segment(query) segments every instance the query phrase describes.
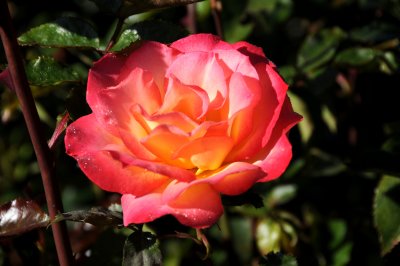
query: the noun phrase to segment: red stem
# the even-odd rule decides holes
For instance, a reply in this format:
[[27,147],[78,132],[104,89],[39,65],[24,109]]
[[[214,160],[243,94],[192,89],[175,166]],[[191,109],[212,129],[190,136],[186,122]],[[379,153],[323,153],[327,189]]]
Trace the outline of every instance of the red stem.
[[[42,131],[42,125],[39,118],[34,101],[27,79],[22,58],[20,52],[15,33],[12,24],[6,0],[0,0],[0,33],[4,49],[8,63],[8,68],[10,72],[13,87],[18,98],[20,105],[36,155],[41,173],[48,209],[51,218],[54,218],[58,213],[63,212],[62,204],[58,185],[56,181],[55,174],[54,160]],[[58,257],[60,265],[65,266],[72,264],[72,252],[65,223],[52,223],[52,229]]]

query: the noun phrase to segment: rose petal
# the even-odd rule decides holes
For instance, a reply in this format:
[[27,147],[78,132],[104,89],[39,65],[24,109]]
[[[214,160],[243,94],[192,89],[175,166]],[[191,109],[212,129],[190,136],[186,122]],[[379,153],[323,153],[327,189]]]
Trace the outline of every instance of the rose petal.
[[150,151],[159,158],[166,162],[166,163],[170,164],[187,169],[190,169],[194,167],[193,163],[187,158],[177,158],[173,155],[183,146],[187,143],[189,143],[189,137],[183,132],[175,127],[164,125],[162,125],[153,130],[147,137],[142,139],[141,143]]
[[128,226],[130,224],[140,224],[152,221],[162,216],[169,214],[169,206],[163,204],[160,193],[153,193],[144,195],[140,198],[130,194],[126,194],[122,195],[121,200],[121,204],[123,211],[123,218],[124,226]]
[[[123,195],[121,200],[124,216],[124,225],[126,226],[132,223],[143,223],[148,222],[165,215],[170,214],[176,217],[181,224],[196,228],[203,228],[208,227],[215,223],[221,215],[223,211],[222,204],[218,193],[207,184],[190,185],[186,183],[173,183],[169,185],[164,193],[154,193],[146,195],[142,197],[136,197],[132,195]],[[174,195],[174,197],[163,197],[163,195]]]
[[236,50],[220,50],[215,52],[217,61],[220,65],[224,71],[225,76],[228,77],[233,73],[239,73],[247,77],[253,78],[259,80],[258,74],[256,70],[249,57]]
[[205,121],[193,130],[190,134],[190,139],[192,140],[197,139],[202,137],[223,136],[228,136],[229,130],[229,125],[227,121],[216,122],[212,121]]
[[197,176],[198,180],[197,182],[206,182],[212,184],[215,190],[223,194],[230,195],[237,195],[245,192],[261,178],[265,176],[265,174],[260,167],[248,163],[242,162],[236,162],[211,172],[213,173],[206,172]]
[[[179,53],[176,49],[172,49],[166,45],[157,42],[149,41],[144,41],[139,48],[134,50],[125,60],[124,68],[120,70],[121,72],[121,77],[123,77],[123,72],[126,71],[130,72],[132,69],[139,68],[149,71],[154,79],[155,82],[160,89],[164,89],[164,82],[165,74],[168,68],[172,63],[175,59],[175,58]],[[106,66],[101,66],[104,68]]]
[[[134,68],[125,79],[115,86],[100,90],[101,91],[88,90],[87,100],[90,106],[99,121],[104,123],[105,126],[109,125],[122,127],[126,128],[130,124],[132,117],[130,113],[131,106],[140,105],[147,113],[151,114],[158,110],[161,105],[161,96],[158,87],[156,86],[150,73],[139,68]],[[91,83],[87,87],[92,88]]]
[[256,162],[253,164],[260,166],[267,175],[267,176],[258,182],[266,182],[275,179],[281,175],[287,167],[292,157],[292,152],[291,145],[287,137],[287,132],[303,118],[293,111],[289,98],[286,96],[279,119],[266,147],[261,150],[252,160]]
[[233,145],[233,141],[231,138],[224,136],[214,136],[210,137],[203,137],[199,139],[194,140],[182,146],[179,150],[174,153],[174,158],[182,158],[191,161],[193,165],[201,171],[208,170],[215,170],[220,166],[231,149]]
[[169,204],[173,211],[171,214],[177,218],[179,222],[185,225],[196,228],[205,228],[210,226],[217,222],[217,221],[224,211],[219,193],[212,188],[209,184],[203,183],[201,184],[191,185],[178,196],[175,200],[170,202]]
[[231,45],[240,52],[245,55],[248,56],[252,64],[255,65],[261,62],[265,63],[269,63],[274,66],[273,63],[268,60],[265,55],[262,49],[263,48],[258,47],[246,42],[242,41]]
[[173,178],[173,179],[184,182],[189,182],[194,180],[195,176],[193,172],[184,169],[184,168],[171,165],[167,164],[163,162],[159,162],[143,160],[124,154],[118,153],[111,151],[110,154],[116,159],[128,167],[137,167],[142,168],[141,171],[146,172],[151,172]]
[[254,164],[262,168],[266,175],[262,178],[257,181],[259,182],[265,182],[273,180],[281,176],[289,164],[292,157],[292,147],[286,135],[282,135],[269,152],[266,156],[264,160],[256,161]]
[[[260,74],[260,83],[262,87],[261,91],[260,100],[253,112],[251,118],[246,115],[240,114],[230,120],[232,130],[231,134],[238,144],[234,148],[227,158],[228,162],[238,161],[249,158],[265,147],[266,143],[270,137],[272,130],[275,126],[276,122],[279,117],[280,111],[285,100],[287,88],[288,86],[276,72],[272,70],[271,66],[263,64],[260,64],[255,67]],[[265,71],[270,72],[271,76],[270,78],[265,75]],[[242,139],[244,135],[246,139]],[[241,132],[243,130],[246,132]]]
[[[275,126],[276,122],[279,118],[281,113],[282,107],[288,99],[286,92],[287,92],[288,86],[279,74],[275,70],[271,65],[266,65],[265,71],[266,69],[268,76],[269,82],[263,79],[270,86],[275,89],[278,103],[276,107],[272,117],[270,121],[266,132],[263,138],[262,146],[264,147],[268,141]],[[294,113],[290,106],[291,111],[286,112],[289,113]]]
[[210,103],[210,108],[218,108],[222,106],[227,93],[226,77],[224,75],[223,70],[212,53],[200,52],[191,52],[193,53],[184,54],[178,57],[169,68],[167,75],[176,77],[181,83],[188,85],[197,86],[207,92]]
[[85,174],[96,184],[101,188],[108,191],[113,191],[123,193],[132,193],[138,195],[147,193],[169,182],[169,178],[165,176],[152,172],[137,168],[127,167],[119,161],[114,159],[110,151],[122,153],[127,152],[119,139],[105,131],[101,125],[97,121],[93,115],[89,115],[80,118],[67,128],[65,140],[66,152],[77,160],[80,167]]
[[252,107],[259,102],[261,93],[261,89],[259,85],[256,81],[244,77],[239,73],[234,73],[231,78],[229,84],[229,117],[231,117],[239,111],[246,108]]
[[189,52],[209,52],[214,50],[225,49],[232,49],[231,45],[223,41],[217,36],[210,34],[197,34],[193,35],[190,35],[187,37],[176,41],[169,46],[172,47],[184,53]]
[[206,113],[208,109],[209,101],[207,93],[203,90],[195,86],[184,85],[180,81],[173,77],[168,78],[168,85],[165,97],[162,105],[158,113],[175,112],[181,112],[187,115],[194,120],[200,119]]

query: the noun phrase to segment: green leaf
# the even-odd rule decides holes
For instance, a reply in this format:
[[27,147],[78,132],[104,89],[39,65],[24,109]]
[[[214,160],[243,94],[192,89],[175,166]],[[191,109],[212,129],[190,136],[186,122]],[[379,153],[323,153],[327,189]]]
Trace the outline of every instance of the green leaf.
[[115,44],[114,44],[110,50],[112,52],[120,51],[126,48],[127,48],[133,43],[141,39],[136,29],[127,29],[122,32],[122,33]]
[[297,266],[298,264],[295,258],[291,256],[282,254],[283,253],[269,253],[267,256],[263,257],[259,260],[259,265],[262,266]]
[[89,47],[99,49],[99,41],[98,34],[90,24],[84,20],[72,17],[63,17],[53,22],[40,25],[40,26],[33,28],[19,37],[18,40],[21,45],[38,45],[48,47],[74,47],[87,48]]
[[48,215],[32,200],[26,200],[19,198],[5,204],[0,207],[0,237],[7,236],[16,235],[24,233],[37,228],[46,227],[49,223],[50,220]]
[[333,58],[340,43],[340,41],[347,35],[339,28],[334,28],[330,29],[326,29],[315,35],[311,35],[306,38],[301,47],[297,59],[297,67],[304,73],[312,72],[328,62]]
[[116,43],[111,49],[111,51],[120,51],[129,47],[133,43],[139,40],[148,40],[155,41],[168,44],[173,42],[188,35],[187,30],[177,25],[168,22],[162,21],[151,20],[137,23],[130,26],[122,32]]
[[284,185],[279,185],[274,187],[268,194],[265,200],[265,204],[268,208],[272,208],[275,206],[284,204],[288,202],[294,198],[296,196],[297,192],[297,188],[295,185],[291,184],[286,184]]
[[119,15],[124,18],[134,14],[142,13],[151,10],[161,8],[172,7],[176,6],[185,5],[201,1],[203,0],[123,0],[123,5],[120,10]]
[[95,207],[88,210],[80,210],[64,213],[57,215],[53,222],[57,222],[65,220],[79,222],[89,223],[96,226],[120,226],[123,224],[122,219],[122,213],[109,210],[105,208],[99,207]]
[[391,251],[393,247],[397,245],[400,241],[400,179],[396,177],[386,175],[382,179],[375,192],[374,204],[373,208],[374,214],[374,222],[380,237],[382,255],[385,255]]
[[373,22],[369,24],[359,28],[354,29],[349,33],[349,38],[355,41],[371,44],[382,42],[394,38],[400,38],[400,32],[399,28],[391,24],[380,22]]
[[65,82],[78,82],[82,80],[79,74],[71,67],[64,67],[62,66],[52,58],[48,57],[39,57],[35,59],[28,62],[26,66],[26,71],[29,82],[31,85],[40,86],[49,86],[54,85]]
[[342,51],[338,53],[334,60],[336,64],[340,65],[357,67],[369,64],[370,63],[381,53],[379,52],[381,51],[370,48],[365,48],[358,47],[354,48],[350,48]]
[[122,266],[129,266],[134,265],[141,266],[145,266],[162,265],[162,260],[161,251],[160,251],[158,242],[155,236],[148,232],[136,231],[129,236],[126,241],[123,252],[123,259]]
[[278,221],[276,221],[270,218],[265,218],[257,222],[255,231],[256,241],[257,247],[261,254],[267,254],[271,252],[279,252],[281,249],[282,229]]

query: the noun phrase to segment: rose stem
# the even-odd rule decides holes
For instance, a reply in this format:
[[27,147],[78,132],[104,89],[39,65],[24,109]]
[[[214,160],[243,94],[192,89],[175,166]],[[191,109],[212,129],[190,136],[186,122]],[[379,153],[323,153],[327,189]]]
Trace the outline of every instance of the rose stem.
[[[34,101],[27,79],[22,59],[14,30],[12,24],[6,0],[0,0],[0,32],[1,38],[8,63],[8,67],[11,77],[14,89],[20,104],[21,108],[35,152],[39,166],[42,178],[49,214],[52,219],[59,213],[63,211],[60,193],[55,178],[55,174],[54,161],[44,135],[42,133],[41,123],[36,109]],[[58,257],[60,265],[72,265],[72,252],[65,223],[56,222],[51,224]]]
[[187,5],[187,25],[190,32],[194,34],[197,33],[197,26],[196,22],[197,18],[196,13],[196,3],[191,4]]
[[216,26],[216,31],[219,37],[221,37],[221,39],[224,39],[224,37],[221,18],[222,4],[220,0],[211,0],[210,2],[212,15],[214,20],[215,28]]

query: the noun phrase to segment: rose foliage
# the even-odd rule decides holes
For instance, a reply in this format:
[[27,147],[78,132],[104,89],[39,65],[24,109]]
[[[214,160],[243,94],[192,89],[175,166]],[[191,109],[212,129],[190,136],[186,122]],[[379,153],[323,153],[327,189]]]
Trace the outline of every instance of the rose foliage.
[[159,217],[170,214],[176,217],[182,224],[197,228],[208,227],[217,221],[223,211],[220,195],[237,195],[246,191],[256,183],[269,181],[281,176],[292,156],[291,145],[287,138],[288,130],[302,118],[294,112],[286,92],[288,87],[277,72],[273,63],[268,60],[261,49],[245,42],[229,44],[212,35],[198,34],[181,39],[168,46],[157,42],[146,41],[130,53],[108,54],[95,63],[89,73],[87,92],[87,101],[93,113],[78,119],[68,127],[65,140],[67,153],[75,158],[83,172],[102,189],[122,194],[121,200],[124,224],[149,222]]

